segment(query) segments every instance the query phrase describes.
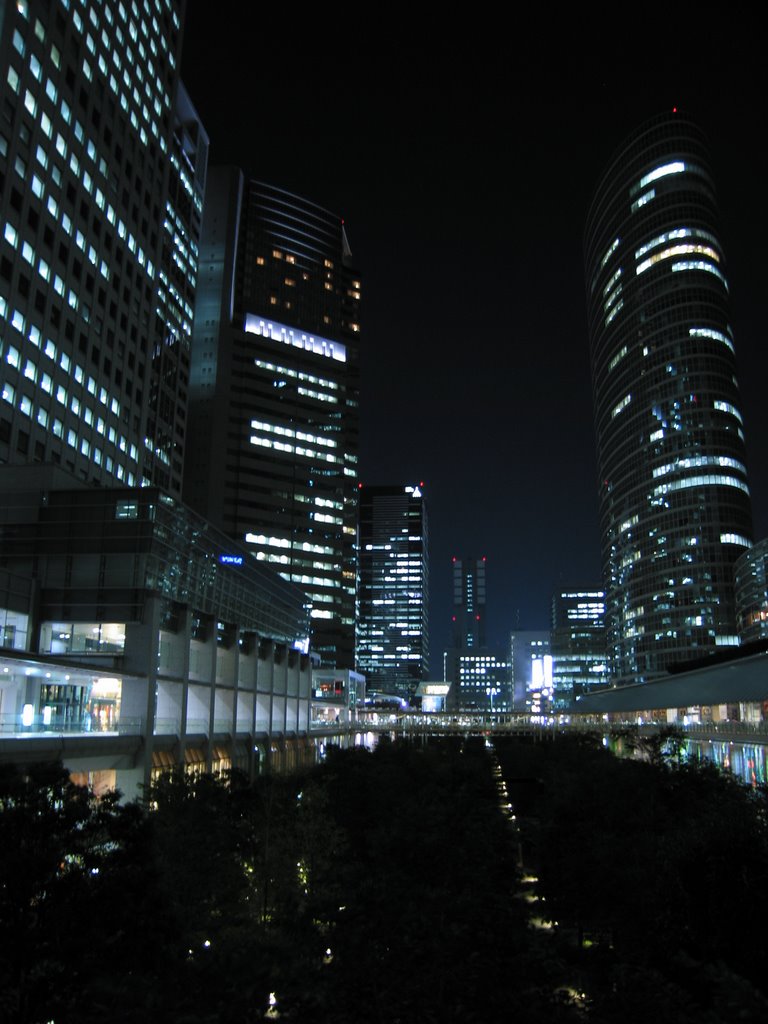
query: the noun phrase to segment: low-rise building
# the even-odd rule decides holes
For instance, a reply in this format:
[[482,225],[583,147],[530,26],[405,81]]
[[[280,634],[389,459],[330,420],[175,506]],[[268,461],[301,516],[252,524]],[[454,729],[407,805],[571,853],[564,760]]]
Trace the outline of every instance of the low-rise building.
[[357,721],[358,709],[364,704],[366,693],[366,681],[364,675],[349,669],[330,669],[314,668],[312,676],[311,722],[316,727],[332,726],[338,724],[348,725]]
[[738,558],[734,568],[737,623],[739,638],[742,645],[768,637],[768,538],[758,542]]
[[4,506],[0,512],[0,758],[18,761],[60,756],[73,772],[110,772],[109,783],[130,794],[149,781],[152,771],[180,763],[193,770],[223,770],[235,765],[252,774],[271,759],[288,768],[305,757],[310,717],[311,661],[308,648],[309,608],[305,595],[177,500],[156,488],[96,488],[82,484],[51,466],[3,469]]

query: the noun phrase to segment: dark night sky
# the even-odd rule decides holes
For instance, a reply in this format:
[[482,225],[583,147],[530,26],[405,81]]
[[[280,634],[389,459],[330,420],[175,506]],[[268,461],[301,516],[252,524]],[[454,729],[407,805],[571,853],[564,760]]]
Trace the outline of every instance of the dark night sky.
[[[636,34],[630,45],[615,13],[597,43],[598,16],[585,14],[570,24],[515,20],[514,32],[493,21],[420,24],[387,8],[387,22],[305,25],[297,9],[261,20],[263,8],[224,0],[216,4],[189,3],[182,76],[211,138],[211,164],[236,163],[255,177],[299,193],[342,215],[364,284],[360,478],[366,483],[424,482],[430,517],[432,676],[441,675],[441,653],[449,631],[451,554],[486,554],[488,561],[489,641],[502,644],[509,628],[548,628],[550,595],[562,583],[598,583],[600,573],[596,477],[580,233],[593,188],[613,149],[643,120],[675,105],[694,115],[710,137],[722,211],[757,538],[768,535],[768,480],[763,449],[768,417],[763,397],[768,361],[765,344],[767,233],[766,83],[760,29],[748,19],[708,26],[688,23],[698,9],[671,10],[626,9]],[[645,20],[664,37],[642,33]]]

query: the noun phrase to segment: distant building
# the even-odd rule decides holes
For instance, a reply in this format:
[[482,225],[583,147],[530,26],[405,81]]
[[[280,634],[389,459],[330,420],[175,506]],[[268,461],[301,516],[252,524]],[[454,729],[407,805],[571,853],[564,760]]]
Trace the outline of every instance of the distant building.
[[448,700],[452,709],[499,712],[513,710],[510,664],[501,652],[486,648],[450,648],[445,655],[445,670],[446,680],[452,682]]
[[428,535],[427,514],[422,485],[359,486],[359,607],[357,653],[357,669],[366,676],[368,693],[376,691],[408,698],[414,697],[419,684],[427,678],[429,657],[428,608]]
[[357,720],[359,708],[364,705],[366,696],[365,677],[361,674],[349,669],[316,669],[312,672],[311,722],[316,725],[322,724],[332,726],[339,723],[347,725]]
[[417,700],[420,700],[421,710],[424,713],[439,713],[444,712],[447,708],[446,704],[448,693],[450,688],[450,684],[443,681],[423,681],[419,686],[416,693]]
[[188,454],[185,467],[184,500],[290,581],[303,589],[312,600],[312,646],[325,667],[354,668],[357,499],[359,309],[362,283],[354,267],[342,219],[306,199],[251,179],[235,168],[218,168],[209,172],[201,245],[201,265],[193,331]]
[[447,700],[449,708],[456,710],[507,711],[512,709],[511,671],[505,652],[487,647],[486,620],[486,557],[453,557],[453,646],[444,653],[444,674],[446,681],[451,684]]
[[546,631],[515,630],[510,633],[510,660],[515,710],[527,710],[536,715],[551,712],[554,693],[552,662],[550,647],[550,633]]
[[606,660],[605,607],[603,590],[563,590],[553,597],[551,643],[553,682],[553,707],[559,709],[569,706],[575,698],[607,686],[609,682]]
[[464,649],[485,647],[486,643],[486,622],[485,617],[486,595],[486,557],[477,558],[470,557],[460,558],[454,557],[452,561],[453,571],[453,647]]
[[700,657],[738,643],[733,577],[734,562],[752,542],[752,521],[726,267],[708,147],[701,130],[684,114],[673,112],[644,123],[616,151],[599,182],[588,215],[585,236],[586,276],[598,466],[601,532],[609,663],[612,680],[620,684],[646,682],[664,673],[671,663]]
[[742,644],[768,637],[768,539],[763,539],[742,555],[735,564],[735,581],[737,620],[740,640]]

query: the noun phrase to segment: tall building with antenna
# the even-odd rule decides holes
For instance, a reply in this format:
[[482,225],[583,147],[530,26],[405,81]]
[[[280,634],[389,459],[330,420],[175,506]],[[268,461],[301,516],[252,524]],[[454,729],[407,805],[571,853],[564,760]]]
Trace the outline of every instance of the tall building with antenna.
[[645,123],[619,147],[599,181],[585,226],[585,257],[609,659],[612,677],[619,683],[642,682],[659,675],[672,662],[694,658],[738,642],[733,585],[733,563],[752,544],[752,522],[730,312],[728,280],[707,143],[699,127],[686,116],[673,111]]

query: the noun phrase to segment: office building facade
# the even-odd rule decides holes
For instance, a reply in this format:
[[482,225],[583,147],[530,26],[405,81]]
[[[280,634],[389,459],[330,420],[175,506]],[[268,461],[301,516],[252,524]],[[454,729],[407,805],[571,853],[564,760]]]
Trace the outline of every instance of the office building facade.
[[752,544],[752,527],[724,253],[718,225],[718,211],[706,142],[699,128],[684,114],[668,113],[643,125],[618,149],[600,180],[586,221],[585,254],[609,664],[617,683],[642,682],[663,673],[667,665],[738,643],[732,573],[735,560]]
[[207,136],[178,82],[182,5],[178,0],[93,4],[62,0],[47,3],[23,0],[5,7],[0,30],[3,118],[0,128],[0,324],[2,335],[0,359],[0,461],[4,463],[51,462],[84,480],[104,485],[160,485],[179,496],[185,437],[186,396],[199,223],[207,155]]
[[524,710],[536,715],[548,714],[552,711],[554,691],[550,633],[542,630],[513,630],[510,634],[509,663],[511,671],[515,710]]
[[428,527],[423,485],[359,486],[359,557],[357,667],[366,677],[367,693],[377,692],[411,698],[421,682],[427,678],[429,654],[428,603]]
[[450,710],[504,712],[513,710],[513,695],[510,663],[503,653],[486,647],[470,648],[451,648],[446,651],[444,673],[447,681],[451,684],[448,696],[448,706]]
[[0,515],[0,619],[3,643],[0,652],[0,759],[29,761],[61,758],[70,770],[86,778],[99,771],[100,783],[136,796],[155,774],[179,763],[191,771],[222,771],[235,766],[252,775],[267,764],[290,766],[311,758],[306,736],[309,729],[312,669],[308,646],[309,618],[304,595],[180,502],[158,488],[93,488],[50,465],[0,468],[4,500]]
[[552,602],[552,626],[550,648],[552,658],[553,706],[557,711],[572,706],[574,699],[607,686],[609,682],[606,653],[605,610],[604,592],[597,589],[571,589],[555,593]]
[[245,177],[238,169],[218,168],[208,173],[194,329],[190,391],[189,446],[185,469],[185,500],[307,594],[312,604],[312,647],[327,667],[354,668],[358,418],[358,363],[360,287],[341,219],[309,201]]

